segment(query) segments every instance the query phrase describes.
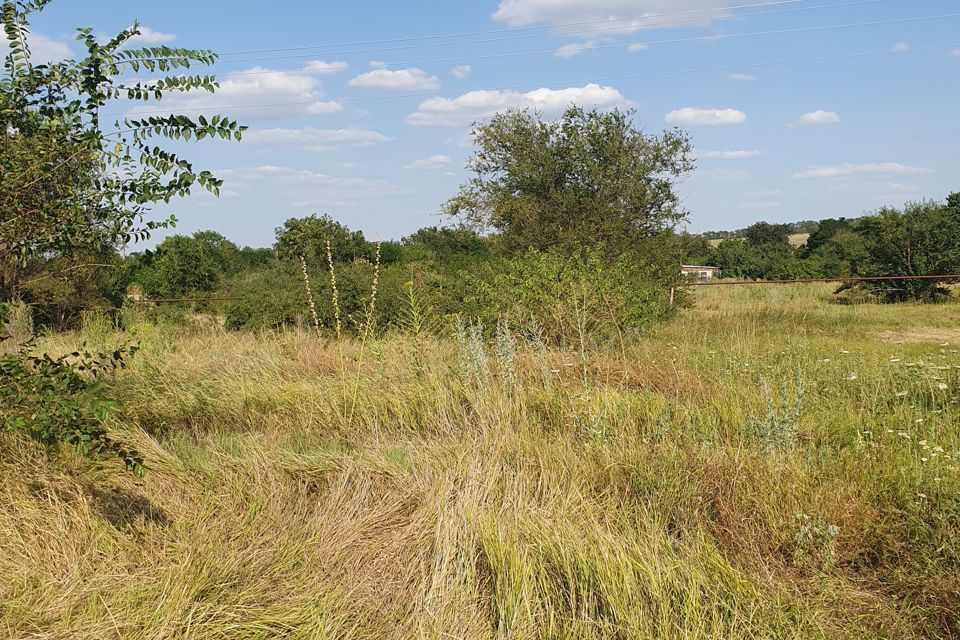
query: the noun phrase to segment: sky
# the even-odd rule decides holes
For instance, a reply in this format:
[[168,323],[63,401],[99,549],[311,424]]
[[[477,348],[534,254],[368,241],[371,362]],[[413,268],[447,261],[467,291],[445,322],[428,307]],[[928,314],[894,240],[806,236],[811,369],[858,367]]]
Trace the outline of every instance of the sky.
[[56,0],[31,22],[33,51],[38,60],[80,56],[82,50],[73,37],[78,26],[109,36],[139,20],[142,44],[211,49],[222,55],[217,65],[199,71],[216,75],[222,85],[218,93],[176,96],[145,106],[119,102],[104,111],[113,118],[142,112],[225,114],[250,126],[243,142],[205,141],[175,148],[225,181],[219,200],[204,192],[156,209],[157,218],[174,213],[179,220],[175,234],[213,228],[241,245],[271,246],[275,228],[288,218],[325,213],[372,238],[398,239],[422,227],[447,223],[438,212],[468,176],[472,124],[508,107],[531,107],[552,118],[568,106],[634,108],[636,125],[652,134],[678,125],[690,133],[698,168],[678,185],[692,232],[741,228],[757,220],[790,221],[859,215],[883,207],[926,198],[939,199],[960,188],[960,0],[520,0],[312,2]]

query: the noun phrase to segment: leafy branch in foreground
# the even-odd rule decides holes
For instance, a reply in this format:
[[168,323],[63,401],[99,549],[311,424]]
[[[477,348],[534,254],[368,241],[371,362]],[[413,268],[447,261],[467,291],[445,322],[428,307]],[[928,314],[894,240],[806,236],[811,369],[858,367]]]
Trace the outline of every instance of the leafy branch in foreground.
[[218,59],[212,51],[164,47],[125,48],[140,32],[136,23],[104,44],[90,28],[79,29],[77,38],[86,50],[85,58],[41,65],[31,64],[29,45],[29,17],[49,4],[49,0],[5,0],[0,7],[0,20],[8,43],[3,76],[0,80],[0,264],[0,298],[17,284],[15,266],[40,253],[67,251],[92,244],[127,244],[148,238],[153,230],[171,225],[176,219],[146,220],[152,205],[188,195],[196,184],[217,195],[223,181],[153,142],[157,137],[173,141],[213,138],[239,141],[246,127],[222,115],[191,117],[175,114],[125,119],[104,127],[101,122],[103,108],[119,99],[142,102],[161,101],[168,93],[215,92],[219,85],[212,75],[179,75],[131,80],[131,73],[154,74],[212,64]]
[[104,425],[105,421],[117,407],[105,394],[104,377],[115,370],[125,366],[125,358],[133,355],[138,348],[130,347],[105,355],[79,351],[55,359],[49,355],[33,356],[21,351],[0,358],[0,423],[4,428],[28,434],[30,438],[52,451],[59,443],[66,443],[82,455],[94,457],[109,453],[117,456],[132,473],[141,477],[145,470],[143,457],[135,450],[126,447],[110,437]]
[[[46,8],[52,0],[0,0],[0,26],[8,44],[0,84],[0,301],[20,298],[23,270],[30,261],[47,261],[85,251],[111,249],[147,238],[153,230],[174,224],[173,216],[161,221],[146,219],[152,205],[188,195],[195,185],[218,195],[222,182],[209,172],[195,169],[190,162],[154,143],[157,138],[176,141],[210,138],[240,141],[245,127],[223,116],[193,118],[175,114],[118,121],[107,127],[101,124],[103,108],[117,100],[145,102],[162,100],[169,92],[214,91],[219,87],[213,75],[185,75],[178,71],[216,62],[217,56],[212,51],[162,47],[126,48],[140,32],[136,23],[105,43],[91,28],[79,29],[77,39],[87,51],[82,59],[35,65],[31,59],[29,25],[31,15]],[[89,456],[113,452],[133,473],[143,473],[142,456],[109,438],[103,422],[114,408],[103,389],[102,376],[121,366],[135,348],[120,349],[106,356],[79,352],[58,358],[32,354],[30,342],[0,360],[0,426],[22,432],[51,448],[62,442]],[[175,70],[175,75],[154,77]],[[131,79],[133,73],[149,77]]]

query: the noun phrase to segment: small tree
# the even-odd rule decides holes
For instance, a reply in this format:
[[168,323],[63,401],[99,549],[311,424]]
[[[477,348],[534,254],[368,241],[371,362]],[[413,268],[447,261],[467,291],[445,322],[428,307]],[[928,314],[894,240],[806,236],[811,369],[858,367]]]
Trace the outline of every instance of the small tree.
[[789,237],[792,227],[790,224],[773,224],[761,221],[751,225],[744,230],[744,236],[749,244],[756,247],[768,244],[774,244],[789,245]]
[[655,136],[643,134],[631,121],[632,111],[601,111],[570,107],[558,121],[544,120],[540,114],[526,110],[511,110],[496,115],[487,123],[477,126],[474,133],[477,150],[467,165],[475,174],[445,206],[444,212],[478,227],[500,231],[506,249],[601,246],[617,256],[631,247],[637,238],[654,235],[679,223],[687,216],[673,187],[677,179],[694,168],[688,136],[678,129]]
[[[949,195],[946,203],[927,201],[907,204],[903,211],[889,208],[862,219],[857,226],[857,231],[863,239],[865,256],[860,267],[860,275],[873,276],[955,275],[960,269],[960,193]],[[893,280],[871,283],[867,286],[888,301],[919,300],[933,300],[949,293],[940,282],[933,280]]]
[[298,219],[288,219],[281,227],[276,229],[276,242],[274,246],[277,256],[281,259],[298,259],[303,255],[310,263],[326,263],[327,242],[329,241],[333,260],[337,262],[348,262],[360,257],[368,257],[370,246],[361,231],[352,231],[344,225],[334,220],[331,216],[325,214],[321,216],[313,215]]

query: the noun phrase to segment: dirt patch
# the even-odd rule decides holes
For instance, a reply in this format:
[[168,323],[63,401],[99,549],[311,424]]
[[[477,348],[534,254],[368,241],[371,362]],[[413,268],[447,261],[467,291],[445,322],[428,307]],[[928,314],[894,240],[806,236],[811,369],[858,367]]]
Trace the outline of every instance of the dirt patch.
[[960,345],[960,328],[945,328],[917,327],[898,331],[885,331],[872,333],[871,336],[883,342],[892,344],[913,343],[928,343]]

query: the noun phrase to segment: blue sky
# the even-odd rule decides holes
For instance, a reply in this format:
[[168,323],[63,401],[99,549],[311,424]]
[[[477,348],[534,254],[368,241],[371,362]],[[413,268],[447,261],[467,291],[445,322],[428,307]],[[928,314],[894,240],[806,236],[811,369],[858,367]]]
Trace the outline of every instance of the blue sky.
[[[243,245],[270,246],[275,228],[287,218],[325,212],[372,237],[397,238],[441,221],[437,211],[465,177],[464,163],[470,153],[469,124],[507,106],[534,106],[550,117],[572,101],[587,106],[635,108],[637,122],[651,133],[676,124],[691,132],[699,168],[680,185],[692,231],[739,228],[757,220],[782,221],[856,215],[887,205],[960,191],[960,123],[960,0],[500,0],[332,3],[168,0],[161,2],[58,0],[33,21],[33,47],[39,58],[80,54],[72,30],[83,25],[109,35],[139,19],[146,42],[212,49],[225,55],[212,70],[222,82],[221,93],[166,100],[163,109],[226,114],[251,126],[245,142],[191,144],[187,156],[227,180],[220,200],[201,194],[156,211],[178,216],[177,234],[212,228]],[[111,113],[121,116],[135,107],[120,102]]]

